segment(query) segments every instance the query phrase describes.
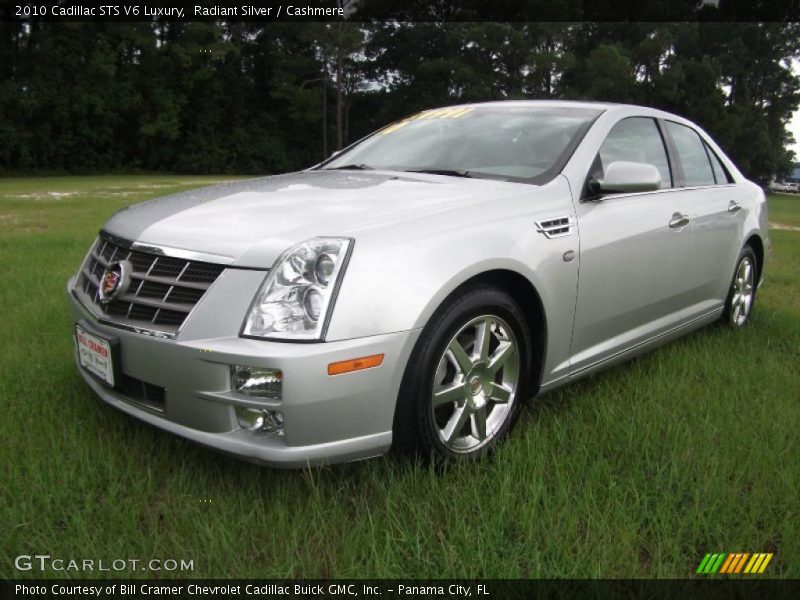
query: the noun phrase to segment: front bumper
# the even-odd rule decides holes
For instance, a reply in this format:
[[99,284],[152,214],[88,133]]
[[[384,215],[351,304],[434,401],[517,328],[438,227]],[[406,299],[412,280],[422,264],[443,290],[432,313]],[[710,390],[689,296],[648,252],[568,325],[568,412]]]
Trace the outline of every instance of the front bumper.
[[[74,280],[67,284],[72,319],[90,331],[119,340],[121,369],[124,375],[165,389],[162,412],[157,412],[105,384],[79,367],[80,373],[97,395],[107,403],[139,419],[205,446],[255,462],[286,468],[350,461],[379,455],[389,450],[395,405],[404,368],[419,334],[417,330],[325,343],[282,343],[223,336],[184,339],[182,334],[171,340],[143,335],[99,322],[72,293]],[[257,399],[232,392],[230,384],[230,364],[279,369],[283,372],[283,390],[281,399]],[[281,411],[284,418],[284,431],[280,434],[253,433],[239,427],[234,409],[237,405]],[[331,377],[326,372],[329,363],[380,353],[385,354],[382,366]],[[202,318],[199,311],[189,319]]]

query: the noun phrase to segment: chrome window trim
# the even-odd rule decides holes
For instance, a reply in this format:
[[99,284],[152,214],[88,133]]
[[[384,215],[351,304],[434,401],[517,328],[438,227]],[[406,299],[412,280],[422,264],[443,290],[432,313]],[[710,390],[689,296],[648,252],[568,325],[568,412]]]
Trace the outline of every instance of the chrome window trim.
[[676,189],[680,190],[690,190],[711,188],[730,187],[736,186],[738,184],[734,183],[717,184],[712,184],[693,186],[688,186]]
[[686,191],[714,188],[734,187],[738,185],[736,182],[724,184],[714,184],[698,186],[676,187],[662,189],[643,192],[636,192],[613,194],[604,195],[598,198],[582,198],[579,203],[595,203],[613,199],[635,197],[658,194]]

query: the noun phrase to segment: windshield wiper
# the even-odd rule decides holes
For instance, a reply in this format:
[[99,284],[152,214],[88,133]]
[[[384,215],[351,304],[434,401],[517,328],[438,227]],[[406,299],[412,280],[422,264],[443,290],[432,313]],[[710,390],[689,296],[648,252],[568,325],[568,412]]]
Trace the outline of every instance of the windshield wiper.
[[374,168],[364,162],[359,164],[350,164],[334,167],[324,167],[325,170],[374,170]]
[[433,169],[408,169],[403,172],[420,173],[451,176],[469,178],[473,176],[466,170],[446,169]]

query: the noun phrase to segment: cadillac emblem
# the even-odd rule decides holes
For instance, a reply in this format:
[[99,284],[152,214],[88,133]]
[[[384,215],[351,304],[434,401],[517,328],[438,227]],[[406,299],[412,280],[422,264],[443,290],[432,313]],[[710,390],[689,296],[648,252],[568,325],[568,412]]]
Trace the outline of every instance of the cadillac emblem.
[[108,265],[104,272],[100,283],[99,294],[100,303],[106,304],[125,293],[130,285],[130,275],[132,268],[131,264],[126,260],[114,262]]

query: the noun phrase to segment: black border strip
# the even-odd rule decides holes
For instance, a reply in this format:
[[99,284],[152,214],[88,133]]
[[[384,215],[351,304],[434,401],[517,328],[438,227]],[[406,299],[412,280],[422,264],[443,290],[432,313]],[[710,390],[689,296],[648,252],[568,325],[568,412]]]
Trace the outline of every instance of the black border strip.
[[[327,22],[347,20],[358,22],[469,22],[492,21],[517,22],[577,22],[586,21],[609,22],[683,22],[706,21],[737,22],[788,22],[800,20],[800,0],[673,0],[666,2],[632,2],[628,0],[502,0],[491,2],[484,0],[312,0],[270,3],[270,15],[252,14],[245,6],[264,8],[263,4],[229,0],[187,0],[109,2],[103,11],[100,3],[78,0],[0,0],[0,21],[23,22],[37,21],[158,22],[225,21],[262,22]],[[322,14],[297,14],[297,8],[307,13],[311,9],[328,9]],[[212,9],[207,15],[195,14],[195,6]]]
[[[133,600],[143,598],[214,598],[218,599],[287,600],[297,598],[362,598],[386,600],[426,598],[469,598],[481,600],[544,598],[588,598],[629,600],[641,598],[650,600],[735,599],[769,598],[774,600],[793,599],[800,596],[800,579],[771,579],[761,575],[744,575],[724,576],[710,575],[687,579],[525,579],[507,580],[495,579],[475,580],[453,579],[449,580],[389,579],[286,579],[280,580],[190,579],[9,579],[0,581],[0,597],[12,599],[32,599],[51,598],[63,600],[100,598]],[[171,591],[160,594],[143,593],[148,585]],[[81,592],[82,588],[99,589],[101,593]],[[364,593],[367,586],[376,593]],[[45,593],[31,593],[36,587]],[[16,586],[27,586],[27,593]],[[357,592],[358,596],[348,594],[348,590]],[[470,591],[469,597],[463,593],[465,589]],[[125,586],[125,595],[119,591]]]

